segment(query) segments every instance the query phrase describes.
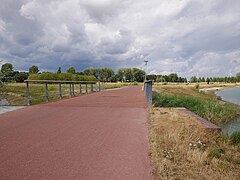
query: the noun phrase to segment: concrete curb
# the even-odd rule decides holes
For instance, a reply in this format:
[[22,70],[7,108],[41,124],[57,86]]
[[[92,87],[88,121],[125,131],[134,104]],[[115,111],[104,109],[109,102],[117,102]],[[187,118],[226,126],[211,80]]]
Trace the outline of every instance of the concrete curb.
[[218,126],[204,119],[191,111],[187,110],[189,109],[183,108],[176,108],[179,110],[193,117],[194,117],[194,119],[204,127],[207,129],[217,131],[219,133],[221,133],[222,130],[221,127]]

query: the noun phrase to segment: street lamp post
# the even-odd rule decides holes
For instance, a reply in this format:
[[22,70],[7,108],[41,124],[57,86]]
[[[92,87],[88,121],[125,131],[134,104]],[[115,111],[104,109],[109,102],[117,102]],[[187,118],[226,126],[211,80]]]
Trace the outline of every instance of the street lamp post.
[[148,80],[147,79],[147,66],[148,60],[146,60],[144,61],[145,65],[145,77],[144,81]]

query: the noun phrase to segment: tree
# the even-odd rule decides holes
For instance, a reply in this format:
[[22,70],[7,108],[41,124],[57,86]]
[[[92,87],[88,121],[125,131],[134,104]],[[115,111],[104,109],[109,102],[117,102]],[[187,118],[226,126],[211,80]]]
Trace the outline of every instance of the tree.
[[61,72],[61,67],[59,67],[57,71],[58,74],[62,73]]
[[177,82],[178,79],[178,75],[176,73],[172,73],[168,75],[170,82]]
[[132,70],[134,79],[134,81],[141,82],[143,82],[145,73],[143,70],[137,68],[133,68]]
[[[84,75],[90,76],[91,75],[95,75],[95,69],[92,67],[88,68],[87,67],[84,71]],[[98,78],[98,77],[97,76],[97,78]]]
[[68,68],[66,72],[68,73],[75,74],[76,72],[75,68],[72,66]]
[[13,72],[13,65],[9,63],[6,63],[2,65],[1,69],[1,73],[5,75],[11,75]]
[[208,85],[210,82],[210,78],[207,77],[206,81]]
[[39,70],[38,66],[33,65],[33,67],[32,65],[29,69],[29,73],[32,74],[36,74],[40,71]]
[[14,77],[15,81],[18,82],[25,82],[23,81],[28,79],[28,73],[24,72],[16,72],[15,76]]
[[196,76],[192,76],[194,77],[191,77],[190,81],[193,83],[195,83],[199,80],[198,79]]
[[116,76],[118,81],[122,81],[123,82],[125,80],[124,77],[125,79],[124,74],[124,70],[125,69],[122,68],[118,69]]
[[124,71],[124,75],[126,79],[126,81],[131,81],[129,82],[133,81],[133,76],[134,78],[133,73],[133,72],[131,68],[125,68]]

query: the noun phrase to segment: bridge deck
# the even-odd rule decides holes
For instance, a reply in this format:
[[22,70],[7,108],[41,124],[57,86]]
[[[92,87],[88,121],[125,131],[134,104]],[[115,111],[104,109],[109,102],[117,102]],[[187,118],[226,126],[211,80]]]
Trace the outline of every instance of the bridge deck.
[[146,108],[147,104],[140,87],[130,87],[122,89],[102,92],[55,102],[32,106],[0,115],[0,175],[1,179],[93,179],[152,179],[150,163],[148,154],[149,150],[147,126],[146,124],[147,116]]

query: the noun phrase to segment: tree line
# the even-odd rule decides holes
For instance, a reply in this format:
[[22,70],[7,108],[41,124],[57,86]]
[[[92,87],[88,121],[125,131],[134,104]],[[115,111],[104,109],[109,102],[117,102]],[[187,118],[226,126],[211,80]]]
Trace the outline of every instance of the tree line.
[[[61,66],[54,72],[40,72],[39,67],[35,65],[31,66],[27,72],[21,72],[14,70],[13,64],[7,63],[2,65],[0,72],[0,81],[5,82],[15,81],[16,82],[22,82],[27,79],[34,80],[63,80],[86,81],[94,81],[98,80],[106,82],[115,82],[119,81],[124,82],[143,82],[145,78],[145,71],[137,68],[122,68],[118,69],[116,74],[113,69],[109,68],[97,68],[91,67],[87,68],[82,72],[77,72],[74,66],[72,66],[67,69],[66,72],[62,72]],[[147,80],[151,80],[155,82],[175,82],[184,83],[188,82],[187,78],[183,77],[179,77],[176,73],[172,73],[168,75],[161,75],[151,74],[146,76]],[[206,83],[215,82],[224,82],[233,83],[240,82],[240,72],[234,77],[207,77],[209,78],[201,77],[197,78],[196,76],[191,77],[190,82],[196,83],[199,82],[208,82]]]
[[237,73],[236,76],[216,77],[206,77],[208,78],[202,77],[197,77],[195,76],[191,77],[190,82],[196,83],[201,82],[207,82],[208,85],[211,82],[215,82],[230,83],[235,83],[240,82],[240,73]]

